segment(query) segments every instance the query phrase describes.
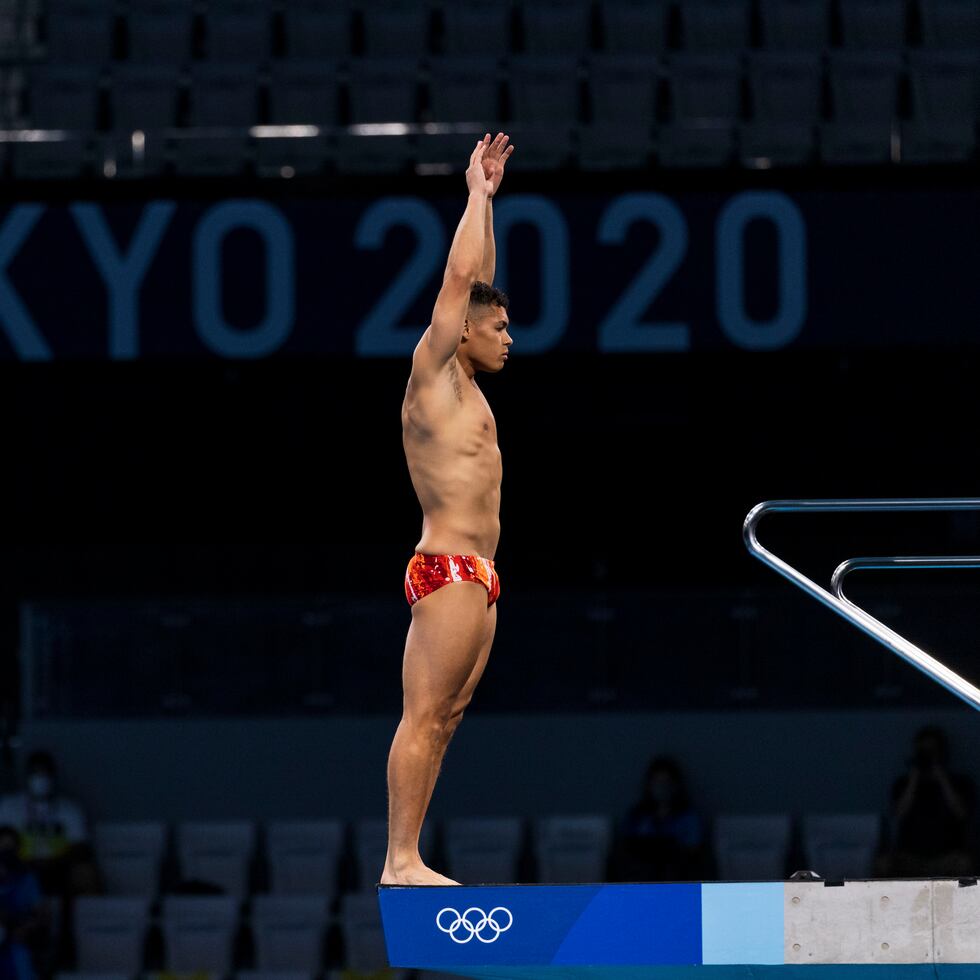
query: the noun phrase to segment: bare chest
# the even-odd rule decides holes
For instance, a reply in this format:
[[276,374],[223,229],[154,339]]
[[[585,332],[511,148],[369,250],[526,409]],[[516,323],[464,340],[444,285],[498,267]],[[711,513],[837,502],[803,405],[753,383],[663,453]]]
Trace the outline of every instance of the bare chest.
[[462,377],[457,384],[453,378],[448,390],[410,393],[403,407],[403,423],[406,440],[469,455],[491,454],[499,455],[496,422],[488,402],[479,387]]

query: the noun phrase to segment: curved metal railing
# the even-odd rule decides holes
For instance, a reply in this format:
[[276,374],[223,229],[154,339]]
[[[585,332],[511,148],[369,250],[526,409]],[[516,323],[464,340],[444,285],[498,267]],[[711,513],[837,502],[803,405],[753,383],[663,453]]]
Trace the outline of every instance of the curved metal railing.
[[746,516],[743,526],[743,536],[749,552],[807,593],[936,681],[976,709],[980,711],[980,689],[855,604],[843,595],[843,582],[847,574],[859,568],[921,567],[925,568],[980,567],[980,558],[970,557],[954,558],[857,558],[844,562],[835,570],[832,585],[836,594],[825,589],[759,543],[756,528],[764,515],[775,512],[827,512],[980,511],[980,498],[902,498],[861,500],[773,500],[757,504]]

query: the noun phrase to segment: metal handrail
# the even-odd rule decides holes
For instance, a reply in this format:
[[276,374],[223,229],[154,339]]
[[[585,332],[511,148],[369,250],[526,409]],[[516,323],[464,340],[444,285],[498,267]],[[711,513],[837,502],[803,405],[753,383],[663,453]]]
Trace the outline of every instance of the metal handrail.
[[[757,526],[763,516],[775,512],[891,512],[980,511],[980,498],[902,498],[861,500],[776,500],[759,503],[747,514],[743,526],[743,536],[749,552],[807,593],[942,685],[976,709],[980,711],[980,690],[948,667],[841,595],[832,594],[760,544],[757,537]],[[852,567],[846,562],[835,571],[836,589],[847,573],[867,561],[890,562],[886,567],[894,567],[901,561],[932,561],[936,559],[852,559]],[[941,559],[948,563],[954,559]]]
[[914,556],[904,557],[864,557],[848,559],[840,564],[832,575],[831,587],[838,598],[854,606],[856,604],[845,595],[843,589],[844,580],[851,572],[862,569],[943,569],[980,568],[980,556]]

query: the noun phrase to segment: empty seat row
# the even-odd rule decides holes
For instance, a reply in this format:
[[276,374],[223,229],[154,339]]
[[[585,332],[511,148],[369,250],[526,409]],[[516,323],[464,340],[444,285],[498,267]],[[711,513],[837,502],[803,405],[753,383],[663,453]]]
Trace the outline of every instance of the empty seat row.
[[[98,72],[82,68],[35,68],[18,100],[16,77],[8,75],[5,104],[14,117],[34,128],[107,128],[124,132],[176,126],[247,127],[259,124],[319,124],[397,122],[471,123],[493,127],[506,118],[520,124],[590,121],[648,126],[661,116],[682,120],[712,119],[814,122],[827,118],[848,121],[888,121],[900,114],[903,79],[910,79],[912,118],[973,120],[980,110],[980,52],[883,52],[814,54],[757,52],[747,56],[677,54],[667,59],[594,57],[580,77],[578,62],[551,58],[517,58],[503,70],[494,59],[433,59],[426,71],[415,60],[370,60],[342,73],[334,63],[299,62],[278,66],[264,83],[241,65],[197,65],[186,80],[177,70],[156,66],[116,66],[104,90]],[[666,86],[668,111],[658,112],[660,85]],[[100,97],[104,91],[109,105],[100,113]]]
[[881,834],[881,818],[876,813],[806,813],[797,824],[789,813],[755,815],[720,815],[713,821],[712,838],[720,880],[777,880],[785,878],[794,829],[799,831],[802,855],[807,867],[826,879],[861,878],[870,877],[874,857],[879,847]]
[[45,35],[45,55],[54,62],[107,61],[117,50],[133,61],[178,61],[199,53],[209,58],[342,57],[353,52],[381,55],[432,51],[505,54],[511,51],[575,54],[601,49],[622,53],[661,53],[669,47],[709,51],[731,51],[753,46],[818,50],[837,43],[858,49],[921,43],[927,46],[980,45],[980,6],[972,0],[919,0],[908,4],[891,0],[758,0],[758,28],[754,24],[752,0],[564,0],[538,0],[517,4],[505,0],[416,3],[406,0],[376,0],[331,4],[300,0],[278,5],[265,0],[212,0],[199,17],[191,0],[132,0],[122,6],[124,17],[117,23],[116,6],[107,0],[47,0],[42,29],[9,5],[5,37]]
[[[468,881],[514,881],[527,834],[537,859],[540,881],[602,881],[613,838],[612,818],[601,814],[539,817],[527,822],[518,817],[448,818],[442,826],[444,856],[452,875]],[[345,825],[339,820],[313,821],[271,821],[265,831],[265,851],[270,867],[270,892],[282,894],[334,894],[337,863],[345,847]],[[184,879],[198,879],[217,885],[232,898],[241,899],[248,893],[247,865],[257,855],[257,826],[251,821],[190,821],[178,823],[174,829],[174,846]],[[95,851],[111,892],[155,896],[166,843],[166,824],[152,822],[98,823],[95,830]],[[723,857],[744,837],[770,833],[777,824],[780,832],[771,834],[773,842],[787,842],[793,825],[790,815],[767,818],[721,814],[713,820],[712,831],[721,870],[732,870]],[[805,846],[815,849],[821,839],[856,838],[877,845],[877,815],[846,815],[805,814],[800,825]],[[362,889],[373,889],[384,863],[387,846],[386,820],[371,818],[355,821],[351,828]],[[419,846],[425,858],[432,859],[435,825],[427,820]],[[851,876],[860,875],[864,866],[850,868]],[[771,871],[770,877],[782,877],[781,871]],[[843,873],[835,865],[832,874]]]
[[[347,847],[347,828],[341,820],[308,821],[273,821],[267,825],[263,851],[269,866],[269,891],[279,894],[336,894],[339,863]],[[259,852],[257,826],[251,821],[192,821],[178,823],[174,829],[173,851],[179,865],[181,879],[211,883],[232,897],[242,898],[249,893],[251,865]],[[160,882],[160,872],[167,849],[167,826],[159,821],[142,822],[101,822],[94,829],[95,854],[110,893],[156,896]],[[572,880],[581,880],[581,874],[598,881],[602,877],[611,834],[610,818],[599,815],[542,818],[531,823],[531,834],[541,871],[549,877],[573,875]],[[524,841],[525,823],[517,817],[502,819],[456,818],[445,821],[444,848],[453,871],[463,877],[483,873],[470,864],[473,852],[485,856],[491,843],[511,863],[499,865],[500,873],[512,880]],[[378,882],[387,851],[387,825],[384,819],[362,819],[352,824],[353,850],[362,889],[371,889]],[[423,855],[432,855],[434,825],[425,823],[420,846]],[[562,858],[573,863],[559,867]],[[586,851],[590,863],[582,864]]]
[[248,917],[241,916],[237,900],[229,896],[176,895],[163,898],[159,917],[152,915],[148,899],[136,897],[77,896],[73,916],[75,966],[83,972],[118,972],[131,976],[143,971],[149,930],[158,928],[163,940],[163,962],[167,972],[207,972],[221,977],[236,965],[236,944],[243,929],[250,934],[255,968],[267,972],[300,972],[309,976],[320,971],[327,960],[327,931],[335,922],[340,928],[348,969],[377,969],[386,963],[376,894],[352,894],[345,897],[336,920],[328,914],[329,896],[292,896],[260,895],[254,897]]
[[[243,969],[237,970],[230,976],[230,980],[320,980],[351,980],[351,971],[336,968],[327,970],[320,974],[314,974],[304,971],[295,971]],[[99,971],[61,970],[53,974],[53,980],[174,980],[171,971],[143,970],[135,975],[120,971]],[[443,980],[434,973],[423,971],[411,971],[390,968],[384,971],[384,980]],[[219,980],[202,971],[194,971],[198,980]]]
[[[673,123],[642,131],[620,124],[562,127],[539,126],[525,131],[510,129],[519,153],[510,165],[516,171],[548,171],[566,167],[594,171],[641,170],[656,165],[670,167],[774,166],[968,163],[976,159],[977,129],[971,122],[904,122],[899,125],[837,122],[815,125],[803,123]],[[72,137],[54,141],[30,140],[0,143],[0,171],[17,179],[90,177],[133,178],[168,175],[230,177],[240,176],[287,177],[332,174],[448,174],[462,169],[472,149],[473,134],[363,135],[340,131],[293,137],[274,135],[259,137],[210,135],[167,138],[151,134],[128,137]]]

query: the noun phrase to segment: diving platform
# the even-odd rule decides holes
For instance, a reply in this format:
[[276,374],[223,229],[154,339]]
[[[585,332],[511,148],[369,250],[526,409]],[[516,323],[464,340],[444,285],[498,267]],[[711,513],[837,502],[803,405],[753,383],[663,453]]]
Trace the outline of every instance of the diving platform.
[[488,980],[754,980],[844,980],[924,980],[928,978],[980,978],[980,889],[975,878],[951,879],[909,879],[573,884],[500,884],[445,886],[377,886],[389,965],[393,967],[433,971]]

